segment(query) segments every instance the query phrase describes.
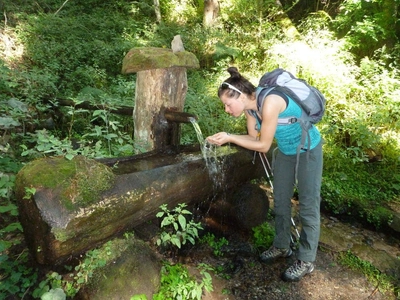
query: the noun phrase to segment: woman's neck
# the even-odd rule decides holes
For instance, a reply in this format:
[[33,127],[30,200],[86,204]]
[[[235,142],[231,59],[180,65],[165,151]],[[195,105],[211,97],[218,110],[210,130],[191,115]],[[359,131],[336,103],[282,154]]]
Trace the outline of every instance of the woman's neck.
[[251,95],[246,97],[245,108],[247,110],[256,110],[258,109],[256,99],[256,94],[254,93]]

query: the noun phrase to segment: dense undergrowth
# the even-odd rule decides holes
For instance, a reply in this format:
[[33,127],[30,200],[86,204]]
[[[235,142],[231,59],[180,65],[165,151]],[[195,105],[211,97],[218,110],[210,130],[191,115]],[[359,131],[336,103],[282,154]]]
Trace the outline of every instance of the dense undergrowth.
[[[326,209],[335,214],[361,218],[376,228],[386,227],[392,216],[386,205],[391,201],[399,201],[400,181],[399,163],[400,139],[400,87],[398,42],[392,28],[385,27],[379,9],[371,5],[367,9],[352,2],[342,2],[339,14],[332,14],[328,6],[319,11],[302,15],[296,14],[298,35],[290,35],[282,24],[274,21],[280,13],[273,5],[263,5],[262,1],[253,2],[234,0],[221,2],[220,18],[213,27],[202,27],[202,1],[161,1],[162,22],[157,24],[151,1],[101,1],[91,0],[80,3],[52,0],[38,2],[10,1],[0,3],[3,14],[0,30],[0,200],[0,240],[2,288],[22,298],[36,284],[37,276],[29,266],[21,267],[28,262],[28,254],[21,244],[22,236],[13,191],[15,176],[21,167],[31,160],[42,156],[63,155],[68,159],[78,154],[93,158],[134,155],[143,151],[143,142],[132,138],[133,126],[132,118],[113,114],[112,110],[120,106],[134,106],[135,75],[121,75],[121,61],[130,48],[145,46],[169,48],[174,35],[181,34],[186,50],[195,54],[200,61],[201,69],[188,71],[188,91],[184,110],[198,116],[198,123],[205,136],[220,131],[244,133],[244,118],[233,119],[226,115],[216,96],[217,85],[228,76],[226,69],[233,64],[255,84],[264,72],[278,66],[288,69],[318,87],[328,98],[326,116],[318,126],[324,137],[324,169],[322,195]],[[183,124],[181,141],[186,144],[197,143],[197,137],[191,125]],[[92,110],[77,107],[87,101],[98,109]],[[74,106],[64,106],[60,104],[64,100],[73,100]],[[289,8],[291,3],[282,2]]]

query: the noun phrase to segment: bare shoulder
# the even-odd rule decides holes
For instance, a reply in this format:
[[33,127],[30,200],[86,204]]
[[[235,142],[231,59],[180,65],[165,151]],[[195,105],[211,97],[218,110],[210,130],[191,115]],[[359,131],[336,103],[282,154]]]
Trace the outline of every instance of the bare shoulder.
[[262,109],[263,113],[266,112],[276,112],[280,113],[284,111],[286,108],[286,101],[281,96],[274,94],[269,94],[265,99],[264,104]]

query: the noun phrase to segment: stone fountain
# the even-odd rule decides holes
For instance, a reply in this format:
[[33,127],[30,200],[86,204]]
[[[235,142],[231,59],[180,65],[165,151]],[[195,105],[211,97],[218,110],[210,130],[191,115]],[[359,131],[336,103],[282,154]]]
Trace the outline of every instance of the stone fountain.
[[229,151],[221,152],[218,159],[224,159],[224,182],[217,187],[214,183],[207,169],[205,161],[198,146],[194,145],[186,148],[180,147],[179,139],[180,135],[179,124],[194,116],[183,112],[185,98],[187,89],[186,68],[198,68],[198,61],[193,54],[181,49],[177,51],[163,48],[135,48],[129,51],[123,61],[122,73],[127,74],[137,72],[135,100],[134,121],[135,125],[134,138],[146,141],[147,151],[141,155],[96,161],[78,156],[69,161],[63,157],[42,158],[29,163],[17,175],[16,188],[21,222],[29,249],[37,262],[42,265],[62,264],[75,257],[155,217],[160,205],[165,204],[173,208],[179,203],[193,204],[209,201],[221,192],[233,189],[264,174],[260,164],[252,165],[253,153],[242,148],[226,147]]

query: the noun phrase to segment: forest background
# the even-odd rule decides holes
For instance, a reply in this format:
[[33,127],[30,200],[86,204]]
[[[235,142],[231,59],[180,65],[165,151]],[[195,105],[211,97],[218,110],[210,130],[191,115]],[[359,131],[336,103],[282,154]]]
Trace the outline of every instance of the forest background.
[[[393,219],[387,204],[399,202],[400,178],[400,88],[399,2],[394,0],[298,1],[193,0],[97,1],[43,0],[39,1],[5,0],[0,3],[2,18],[0,29],[0,214],[0,247],[2,268],[17,268],[26,256],[25,252],[11,254],[10,249],[20,243],[20,227],[13,191],[15,176],[25,163],[42,156],[63,155],[69,160],[75,155],[84,155],[91,158],[126,156],[143,152],[143,142],[133,139],[133,116],[122,116],[111,112],[121,106],[134,106],[136,74],[121,75],[122,58],[133,47],[155,47],[170,48],[174,35],[181,35],[186,50],[194,53],[200,62],[200,69],[188,70],[188,91],[184,111],[197,115],[200,128],[205,136],[221,131],[245,133],[245,121],[243,117],[235,119],[226,114],[216,94],[218,86],[228,75],[226,69],[234,64],[255,85],[263,73],[276,67],[285,68],[319,88],[327,97],[327,110],[323,121],[317,125],[325,138],[322,195],[324,209],[338,216],[350,216],[378,229],[385,228]],[[198,143],[193,126],[183,124],[181,142],[185,144]],[[89,103],[95,110],[77,108],[81,103]]]

